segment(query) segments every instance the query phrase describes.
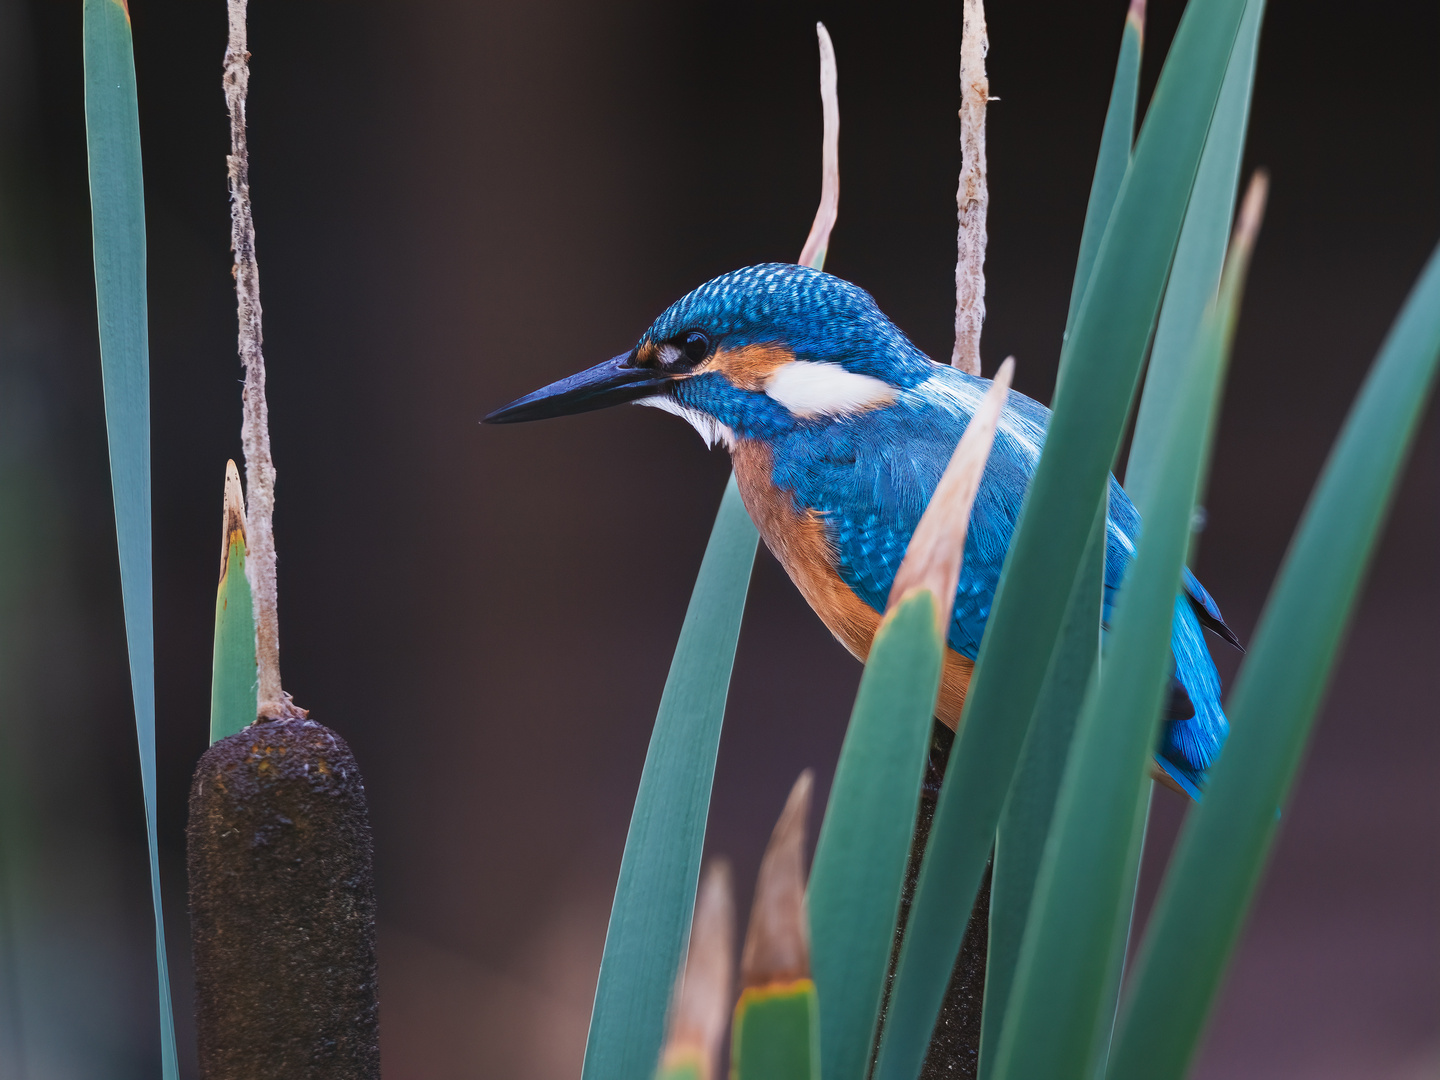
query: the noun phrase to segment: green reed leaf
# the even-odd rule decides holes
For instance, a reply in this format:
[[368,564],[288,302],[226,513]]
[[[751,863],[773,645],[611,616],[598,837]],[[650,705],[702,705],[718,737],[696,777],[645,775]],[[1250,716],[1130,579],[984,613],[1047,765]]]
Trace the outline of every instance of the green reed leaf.
[[[977,1068],[980,1080],[988,1080],[1009,994],[1041,855],[1080,706],[1099,655],[1108,496],[1097,510],[1060,631],[998,827],[993,867],[980,1057]],[[1144,6],[1132,3],[1127,15],[1089,198],[1065,329],[1067,340],[1131,155],[1143,41]]]
[[662,1046],[667,1005],[685,949],[692,916],[716,758],[736,646],[758,537],[732,476],[725,491],[686,614],[656,718],[631,819],[604,948],[584,1060],[583,1080],[630,1080],[653,1073]]
[[733,1080],[821,1080],[819,1040],[820,1020],[818,998],[814,982],[806,977],[789,982],[745,989],[736,1005],[732,1027],[731,1069]]
[[917,1075],[991,847],[1000,815],[1116,452],[1245,0],[1192,0],[1179,26],[1103,239],[1070,339],[1066,342],[1047,440],[1006,561],[968,697],[965,716],[943,785],[900,959],[877,1074],[878,1080],[912,1080]]
[[996,1044],[1001,1032],[1042,855],[1080,708],[1099,657],[1107,500],[1097,514],[1056,645],[1014,779],[1000,819],[994,855],[980,1055],[977,1072],[981,1080],[987,1080],[993,1070]]
[[145,226],[137,93],[128,10],[120,0],[85,0],[82,15],[86,124],[100,349],[124,611],[149,846],[159,992],[162,1070],[166,1080],[178,1077],[163,920],[157,849],[149,399]]
[[1091,275],[1098,250],[1130,160],[1134,132],[1144,31],[1144,8],[1132,2],[1125,21],[1120,49],[1090,191],[1067,315],[1065,335],[1068,339]]
[[[1149,787],[1148,768],[1158,729],[1160,709],[1171,674],[1171,631],[1195,504],[1258,213],[1254,204],[1235,245],[1217,306],[1206,319],[1162,453],[1157,494],[1112,617],[1112,633],[1098,679],[1086,695],[1041,866],[993,1073],[998,1080],[1044,1076],[1050,1080],[1089,1080],[1113,1018],[1110,999],[1115,940],[1127,923],[1132,896],[1127,874],[1132,861],[1136,816]],[[1254,203],[1263,197],[1263,180]]]
[[[582,1080],[631,1080],[652,1070],[661,1049],[670,983],[683,955],[693,907],[721,725],[744,604],[759,536],[744,507],[732,472],[710,537],[666,683],[631,820],[607,936],[587,1041]],[[817,24],[824,131],[822,146],[822,196],[800,262],[822,270],[837,215],[839,193],[837,72],[833,45],[823,24]]]
[[937,625],[935,593],[923,588],[912,593],[889,614],[875,635],[838,762],[815,853],[808,892],[812,939],[812,969],[821,1007],[821,1069],[826,1080],[851,1080],[865,1076],[873,1044],[926,760],[934,707],[941,677],[944,648]]
[[258,693],[255,630],[251,589],[245,572],[246,542],[244,504],[237,470],[233,461],[227,463],[220,580],[217,591],[211,698],[210,739],[213,743],[238,732],[256,720]]
[[1291,545],[1229,702],[1233,733],[1211,776],[1205,801],[1187,820],[1139,953],[1133,988],[1126,1001],[1108,1076],[1114,1080],[1178,1080],[1186,1073],[1255,891],[1376,540],[1434,383],[1440,350],[1440,250],[1436,248],[1392,328],[1345,422]]
[[1207,306],[1211,303],[1218,285],[1236,203],[1240,166],[1248,123],[1265,0],[1249,0],[1238,33],[1192,191],[1157,325],[1126,468],[1125,488],[1144,521],[1157,484],[1159,454]]

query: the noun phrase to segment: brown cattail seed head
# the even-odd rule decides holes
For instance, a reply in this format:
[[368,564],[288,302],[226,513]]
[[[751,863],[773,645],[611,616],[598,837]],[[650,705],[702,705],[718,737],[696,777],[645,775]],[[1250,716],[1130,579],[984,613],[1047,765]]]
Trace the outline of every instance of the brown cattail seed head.
[[372,844],[362,780],[353,755],[339,735],[310,719],[257,723],[211,746],[197,766],[190,797],[187,843],[201,1077],[208,1080],[377,1080],[380,1076]]

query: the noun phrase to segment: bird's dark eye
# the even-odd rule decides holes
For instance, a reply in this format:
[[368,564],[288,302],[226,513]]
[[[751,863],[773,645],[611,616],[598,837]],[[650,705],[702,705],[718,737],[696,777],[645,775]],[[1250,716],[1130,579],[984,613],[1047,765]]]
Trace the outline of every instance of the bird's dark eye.
[[705,334],[697,331],[690,331],[683,336],[682,349],[686,360],[692,364],[698,364],[707,356],[710,348],[710,343]]

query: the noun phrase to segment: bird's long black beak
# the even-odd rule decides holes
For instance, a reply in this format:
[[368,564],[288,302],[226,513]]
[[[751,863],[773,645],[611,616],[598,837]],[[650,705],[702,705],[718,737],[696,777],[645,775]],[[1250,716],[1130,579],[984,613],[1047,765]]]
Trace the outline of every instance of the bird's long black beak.
[[652,368],[626,366],[634,354],[626,353],[529,394],[487,415],[482,423],[516,423],[581,413],[632,401],[656,394],[674,378],[671,374]]

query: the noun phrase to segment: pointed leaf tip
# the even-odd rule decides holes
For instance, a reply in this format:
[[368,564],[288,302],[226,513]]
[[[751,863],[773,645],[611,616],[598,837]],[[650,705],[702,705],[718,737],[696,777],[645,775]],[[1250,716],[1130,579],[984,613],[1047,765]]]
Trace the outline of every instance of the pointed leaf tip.
[[914,591],[928,588],[937,598],[936,611],[942,638],[949,623],[961,567],[970,514],[992,446],[997,423],[1004,406],[1013,377],[1014,357],[1009,357],[998,370],[990,388],[968,424],[910,542],[889,594],[887,615]]
[[1146,13],[1146,0],[1131,0],[1127,14],[1127,22],[1135,27],[1138,33],[1143,37]]
[[813,770],[805,769],[794,784],[775,827],[760,866],[741,963],[741,985],[745,989],[805,978],[810,975],[809,931],[805,900],[804,845],[813,789]]
[[221,580],[225,577],[228,567],[230,549],[237,541],[243,545],[246,539],[245,528],[245,506],[238,471],[234,461],[229,460],[226,469],[222,525]]
[[1252,176],[1239,212],[1226,267],[1227,276],[1237,273],[1244,273],[1252,253],[1268,200],[1268,171],[1258,168]]
[[661,1058],[661,1073],[689,1066],[697,1069],[700,1080],[717,1080],[719,1051],[732,1005],[733,962],[735,927],[735,913],[729,864],[721,859],[711,863],[703,876],[697,898],[688,956],[679,979],[668,1038]]

